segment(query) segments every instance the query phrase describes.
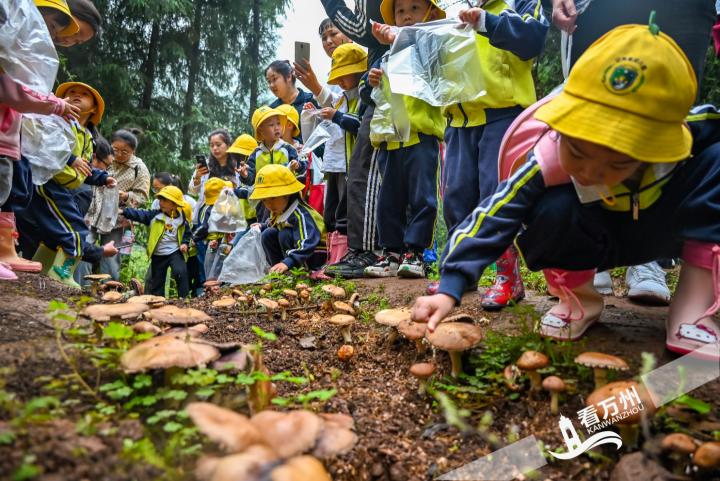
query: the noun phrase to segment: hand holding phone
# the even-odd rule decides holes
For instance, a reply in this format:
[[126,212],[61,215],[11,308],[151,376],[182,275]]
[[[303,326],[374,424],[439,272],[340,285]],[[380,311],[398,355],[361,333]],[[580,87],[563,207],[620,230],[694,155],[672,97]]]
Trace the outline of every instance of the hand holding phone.
[[310,44],[305,42],[299,42],[295,41],[295,62],[306,69],[310,68],[308,64],[304,60],[310,61]]

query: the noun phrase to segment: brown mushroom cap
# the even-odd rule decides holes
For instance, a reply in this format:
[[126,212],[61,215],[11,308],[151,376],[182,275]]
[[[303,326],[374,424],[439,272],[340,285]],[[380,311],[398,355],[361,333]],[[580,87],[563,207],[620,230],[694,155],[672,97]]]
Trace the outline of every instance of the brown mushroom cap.
[[340,301],[336,301],[333,305],[337,311],[342,312],[344,312],[350,315],[354,315],[355,314],[355,310],[349,305],[345,303]]
[[213,481],[213,476],[219,464],[223,458],[215,456],[205,455],[196,460],[195,476],[198,481]]
[[510,365],[506,366],[503,372],[503,376],[506,380],[510,381],[514,381],[518,376],[518,368],[514,365]]
[[212,363],[212,368],[220,372],[229,370],[234,371],[245,371],[248,366],[252,361],[249,354],[245,351],[240,350],[222,356]]
[[207,281],[202,285],[205,287],[211,287],[220,286],[221,284],[221,282],[217,281]]
[[131,304],[125,303],[123,304],[96,304],[85,307],[80,313],[81,316],[100,322],[107,322],[111,320],[111,317],[119,317],[122,319],[135,319],[150,308],[144,304]]
[[516,363],[517,367],[522,370],[528,370],[533,371],[547,367],[550,362],[548,357],[541,353],[534,351],[525,351],[520,358]]
[[167,301],[164,297],[159,296],[147,295],[142,295],[138,296],[133,296],[126,301],[129,303],[135,303],[154,304]]
[[215,467],[210,481],[259,481],[264,466],[269,464],[275,462],[278,458],[271,448],[261,445],[253,445],[241,454],[234,454],[221,458]]
[[277,302],[280,308],[287,308],[290,306],[290,302],[286,299],[279,299]]
[[335,325],[344,326],[352,324],[356,322],[356,318],[349,315],[339,314],[330,318],[328,322]]
[[698,447],[692,459],[692,464],[701,468],[708,469],[716,468],[720,463],[720,443],[716,442],[707,442]]
[[220,444],[233,454],[241,452],[250,446],[259,443],[261,438],[257,427],[251,422],[249,418],[243,415],[207,402],[195,402],[188,404],[185,411],[201,432],[208,436],[212,441]]
[[212,305],[214,307],[234,307],[236,304],[236,300],[232,298],[225,298],[213,302]]
[[354,353],[354,349],[352,346],[348,345],[342,345],[338,351],[338,357],[343,363],[347,363],[353,357]]
[[172,336],[182,340],[187,339],[189,335],[189,337],[194,339],[200,337],[202,333],[198,331],[187,328],[179,327],[174,327],[166,329],[162,332],[162,336]]
[[108,302],[114,303],[120,301],[123,297],[121,293],[116,291],[108,291],[103,295],[102,300]]
[[435,372],[435,368],[432,364],[426,363],[419,363],[411,366],[409,370],[411,374],[417,378],[421,378],[424,379],[430,377]]
[[308,284],[304,283],[298,283],[295,287],[297,291],[301,291],[307,289],[311,288],[310,287]]
[[[597,414],[600,419],[605,418],[606,412],[601,402],[614,396],[617,398],[613,401],[618,409],[618,413],[614,417],[618,419],[614,424],[638,424],[641,419],[642,410],[634,414],[630,411],[637,406],[637,400],[633,395],[632,401],[636,403],[634,407],[631,402],[627,402],[627,409],[623,409],[623,404],[619,401],[621,392],[623,393],[629,389],[632,393],[632,387],[634,387],[644,407],[645,411],[650,415],[654,414],[656,410],[654,403],[650,401],[650,397],[643,385],[633,381],[620,381],[607,384],[589,395],[586,401],[587,408],[594,405],[597,410]],[[609,419],[614,410],[611,402],[607,406],[611,408],[611,412],[607,414]],[[628,412],[626,418],[624,412]]]
[[153,319],[168,324],[191,325],[204,323],[212,320],[212,318],[204,312],[202,311],[190,308],[184,309],[178,308],[174,306],[166,306],[152,311]]
[[289,460],[285,464],[273,469],[270,474],[270,481],[330,481],[330,477],[321,461],[312,456],[306,455],[304,456],[296,457]]
[[411,309],[400,308],[402,309],[389,309],[380,311],[375,315],[375,319],[378,323],[389,326],[393,327],[397,327],[399,323],[406,319],[410,319],[411,313]]
[[449,351],[463,351],[472,347],[479,343],[482,339],[483,333],[481,328],[472,324],[462,323],[442,323],[437,326],[435,332],[426,332],[426,338],[430,344],[437,348]]
[[205,324],[198,324],[196,325],[190,326],[189,325],[188,330],[194,331],[200,333],[204,333],[209,329],[207,325]]
[[549,376],[543,380],[542,385],[543,388],[551,392],[564,392],[566,389],[566,385],[562,379],[556,376]]
[[216,348],[209,345],[186,341],[172,336],[163,335],[149,339],[136,345],[124,353],[121,359],[121,364],[126,372],[131,373],[160,368],[166,369],[172,367],[190,368],[206,364],[220,357],[220,351]]
[[97,281],[101,281],[106,279],[110,279],[112,276],[108,274],[91,274],[83,277],[84,280]]
[[285,459],[304,453],[314,445],[323,427],[323,419],[311,412],[303,409],[286,412],[262,411],[251,418],[252,423],[257,427],[265,444],[272,447],[279,457]]
[[311,454],[317,458],[324,459],[332,456],[344,454],[356,444],[358,437],[354,432],[349,429],[335,426],[329,426],[326,424]]
[[462,313],[460,314],[444,318],[441,322],[460,322],[473,323],[473,319],[470,315]]
[[325,422],[326,427],[330,426],[343,428],[348,429],[352,428],[354,424],[354,419],[350,416],[345,414],[337,413],[320,413],[318,414]]
[[119,292],[124,292],[126,289],[125,285],[117,281],[106,281],[105,286],[118,289],[121,291]]
[[269,291],[273,290],[273,288],[272,284],[268,283],[265,283],[263,287],[264,290]]
[[287,289],[283,291],[283,295],[290,297],[298,297],[298,292],[294,290],[288,289]]
[[279,307],[278,303],[270,299],[266,298],[262,298],[257,301],[259,305],[263,306],[267,309],[270,310],[274,310],[278,308]]
[[616,370],[624,371],[628,369],[627,363],[622,359],[618,357],[597,352],[586,352],[577,356],[575,360],[576,363],[582,365],[593,368],[615,369]]
[[235,289],[236,290],[232,290],[232,294],[235,295],[243,297],[245,296],[245,292],[244,294],[242,291]]
[[686,454],[688,455],[694,453],[699,448],[693,441],[691,437],[682,433],[671,433],[662,439],[661,448],[664,451],[670,451],[675,453]]
[[412,341],[418,340],[424,338],[427,331],[428,323],[423,323],[415,322],[409,319],[404,319],[406,320],[401,321],[397,326],[398,331],[402,334],[408,339]]
[[326,293],[336,298],[342,299],[346,296],[345,290],[336,286],[331,284],[326,285],[322,286],[321,290]]
[[160,328],[147,321],[141,321],[130,326],[133,331],[139,334],[145,334],[149,333],[154,335],[163,332]]
[[301,291],[299,295],[300,295],[301,298],[306,299],[310,297],[310,292],[306,290],[302,290],[304,291]]

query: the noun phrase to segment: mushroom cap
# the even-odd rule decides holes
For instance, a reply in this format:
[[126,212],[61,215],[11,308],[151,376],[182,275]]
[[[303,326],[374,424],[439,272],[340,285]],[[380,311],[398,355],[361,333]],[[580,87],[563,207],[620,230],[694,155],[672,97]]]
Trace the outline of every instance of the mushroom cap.
[[290,297],[298,297],[298,292],[294,290],[288,289],[287,289],[283,291],[283,295]]
[[101,281],[113,277],[109,274],[91,274],[83,277],[83,279],[93,281]]
[[285,464],[273,469],[270,474],[270,481],[330,481],[330,476],[326,470],[322,462],[310,455],[306,455],[289,459]]
[[[212,363],[212,368],[220,372],[229,370],[234,371],[245,371],[248,366],[252,361],[249,354],[246,351],[240,350],[222,356]],[[230,367],[227,365],[233,365]]]
[[126,289],[125,285],[117,281],[106,281],[105,286],[109,287],[113,287],[121,290],[121,292],[125,291]]
[[[642,410],[634,414],[630,411],[634,407],[631,402],[627,402],[627,409],[623,409],[623,404],[619,401],[621,392],[623,393],[630,388],[630,393],[634,387],[646,411],[650,415],[654,414],[656,410],[655,406],[643,385],[633,381],[620,381],[607,384],[589,395],[586,400],[586,407],[594,405],[597,410],[597,414],[601,419],[605,417],[606,411],[601,402],[614,396],[617,398],[607,405],[612,410],[608,414],[608,419],[615,409],[611,407],[613,401],[617,407],[619,412],[614,417],[619,419],[614,424],[638,424],[641,419]],[[633,396],[632,400],[637,406],[637,401]],[[624,417],[627,411],[627,417]]]
[[348,314],[352,315],[356,314],[354,308],[349,305],[345,303],[340,301],[336,301],[333,305],[337,311],[344,312]]
[[462,351],[470,348],[482,341],[483,333],[481,328],[472,324],[464,323],[441,323],[436,328],[435,332],[426,332],[426,338],[430,344],[437,348],[449,351]]
[[354,353],[354,349],[352,346],[348,345],[343,345],[338,351],[338,357],[341,361],[345,363],[347,362],[353,357]]
[[298,283],[295,287],[297,291],[301,291],[307,289],[311,288],[310,287],[308,284],[304,283]]
[[100,322],[105,322],[110,321],[111,317],[119,317],[122,319],[135,319],[150,308],[144,304],[132,304],[124,303],[122,304],[97,304],[85,307],[80,313],[81,316]]
[[269,291],[273,290],[273,288],[272,284],[268,283],[265,283],[263,287],[264,290]]
[[444,318],[441,322],[462,322],[473,323],[473,318],[468,314],[462,313],[456,315]]
[[203,311],[190,308],[183,309],[172,306],[165,306],[152,311],[153,319],[168,324],[191,325],[204,323],[213,319]]
[[264,298],[262,298],[257,301],[259,305],[266,307],[266,309],[270,310],[274,310],[278,308],[279,306],[277,302],[273,301],[270,299]]
[[411,366],[409,370],[412,375],[418,378],[426,378],[430,376],[435,373],[435,368],[432,364],[426,363],[419,363]]
[[343,428],[348,429],[352,428],[354,424],[354,419],[350,416],[345,414],[337,413],[321,413],[317,414],[325,421],[325,427],[331,426]]
[[542,385],[543,388],[551,392],[562,392],[566,390],[566,385],[562,379],[556,376],[549,376],[543,380]]
[[682,433],[671,433],[662,439],[661,448],[664,451],[669,451],[681,454],[692,454],[699,448],[693,441],[691,437]]
[[692,459],[692,464],[701,468],[709,469],[717,467],[720,462],[720,443],[716,442],[706,442],[697,448]]
[[513,381],[518,377],[518,370],[517,366],[513,365],[510,365],[506,366],[503,372],[503,376],[506,380]]
[[272,447],[279,457],[285,459],[302,454],[312,447],[323,429],[324,421],[320,417],[309,411],[301,409],[287,412],[263,411],[252,417],[251,421],[259,430],[264,444]]
[[200,481],[213,481],[213,476],[220,462],[223,458],[215,456],[205,455],[196,461],[195,473],[195,477]]
[[146,295],[142,295],[138,296],[133,296],[126,301],[129,303],[136,303],[153,304],[157,303],[164,302],[167,300],[165,298],[160,296]]
[[408,339],[412,341],[418,340],[424,338],[427,331],[428,323],[423,323],[415,322],[409,319],[405,319],[398,324],[397,328],[400,333]]
[[516,366],[520,369],[524,371],[533,371],[547,367],[550,361],[548,357],[543,354],[536,351],[525,351],[520,358],[516,363]]
[[224,298],[213,302],[212,305],[214,307],[234,307],[236,303],[236,300],[232,298]]
[[190,326],[189,325],[188,330],[194,331],[200,333],[204,333],[208,330],[208,326],[205,324],[198,324],[196,325]]
[[239,296],[240,296],[244,297],[245,295],[246,294],[241,291],[236,289],[234,290],[232,290],[232,294]]
[[344,326],[352,324],[356,322],[356,318],[350,315],[339,314],[330,318],[328,322],[335,325]]
[[116,291],[108,291],[102,296],[102,300],[105,301],[109,302],[114,303],[122,299],[122,297],[123,297],[121,293]]
[[375,315],[375,319],[378,323],[389,326],[397,327],[399,323],[406,319],[410,319],[411,313],[411,309],[400,308],[402,309],[389,309],[380,311]]
[[209,287],[220,286],[221,284],[221,282],[217,281],[207,281],[202,285],[205,287]]
[[349,429],[336,426],[329,426],[326,424],[312,452],[312,456],[322,459],[328,458],[332,456],[344,454],[357,443],[358,437],[354,432]]
[[220,351],[212,346],[179,339],[173,336],[163,335],[146,340],[136,345],[124,353],[121,359],[121,364],[126,372],[131,373],[160,368],[166,369],[172,367],[190,368],[206,364],[220,357]]
[[248,298],[244,296],[238,296],[237,298],[237,302],[243,303],[247,303],[248,302]]
[[287,308],[290,306],[290,302],[286,299],[279,299],[277,302],[280,308]]
[[161,336],[171,336],[183,340],[188,338],[188,336],[191,338],[199,338],[203,334],[198,331],[187,328],[179,327],[174,327],[166,329],[162,332]]
[[306,299],[310,297],[310,292],[306,290],[302,290],[304,291],[301,291],[299,295],[300,295],[301,298]]
[[240,453],[250,446],[260,442],[260,434],[256,425],[252,423],[248,417],[208,402],[192,402],[186,407],[185,411],[200,431],[213,441],[220,444],[231,453]]
[[275,462],[278,458],[271,448],[259,444],[252,446],[242,453],[238,454],[234,454],[221,458],[217,464],[212,474],[211,481],[259,481],[263,471],[263,467],[271,463]]
[[163,332],[160,328],[147,321],[140,321],[130,326],[133,331],[139,334],[144,334],[149,333],[154,335]]
[[344,298],[346,294],[344,289],[343,289],[331,284],[327,284],[322,286],[321,290],[326,293],[336,298]]
[[589,367],[594,368],[614,369],[617,370],[624,371],[628,369],[627,363],[622,359],[618,357],[598,352],[586,352],[576,356],[575,363]]

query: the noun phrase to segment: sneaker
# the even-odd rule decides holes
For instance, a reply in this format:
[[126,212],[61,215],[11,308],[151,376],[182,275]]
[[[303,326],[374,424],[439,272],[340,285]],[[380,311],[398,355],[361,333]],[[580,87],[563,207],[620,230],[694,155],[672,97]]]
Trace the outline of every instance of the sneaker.
[[401,261],[397,254],[387,253],[379,258],[376,263],[371,266],[366,267],[364,270],[364,277],[376,278],[395,277],[398,275],[398,271]]
[[628,288],[628,297],[633,300],[652,304],[669,305],[671,300],[671,294],[666,282],[666,274],[656,262],[652,262],[638,266],[632,266],[628,268],[626,276],[626,284]]
[[[436,294],[439,289],[440,283],[440,281],[432,281],[426,288],[426,292],[428,295],[432,295]],[[479,290],[477,285],[474,286],[472,285],[467,287],[465,292],[471,292]]]
[[327,267],[324,274],[333,277],[341,277],[346,279],[359,278],[364,277],[364,272],[366,268],[374,265],[380,259],[371,251],[362,251],[357,250],[350,251],[337,263]]
[[397,274],[399,277],[410,278],[425,278],[425,265],[423,256],[421,253],[411,252],[402,256],[402,260]]
[[594,279],[594,286],[600,294],[605,295],[614,295],[613,286],[613,282],[609,272],[603,271],[595,274]]

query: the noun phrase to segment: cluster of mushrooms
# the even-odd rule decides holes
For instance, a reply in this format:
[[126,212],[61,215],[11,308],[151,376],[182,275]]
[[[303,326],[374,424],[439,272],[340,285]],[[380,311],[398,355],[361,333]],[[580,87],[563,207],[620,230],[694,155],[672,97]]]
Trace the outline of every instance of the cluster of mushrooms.
[[672,433],[663,438],[661,445],[661,449],[671,462],[673,474],[681,476],[686,475],[693,471],[700,476],[707,475],[714,470],[720,469],[720,443],[714,441],[702,443],[695,440],[686,434],[680,433]]
[[354,424],[353,418],[347,415],[334,413],[315,414],[306,410],[296,410],[285,412],[265,410],[250,418],[210,403],[197,402],[188,404],[186,411],[200,431],[223,448],[229,454],[225,457],[205,456],[198,460],[195,475],[202,481],[258,481],[262,479],[319,481],[331,479],[320,460],[346,453],[356,444],[358,437],[351,429]]

